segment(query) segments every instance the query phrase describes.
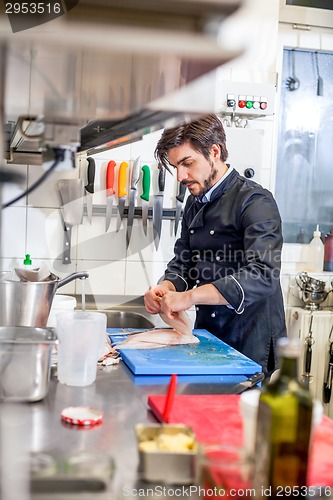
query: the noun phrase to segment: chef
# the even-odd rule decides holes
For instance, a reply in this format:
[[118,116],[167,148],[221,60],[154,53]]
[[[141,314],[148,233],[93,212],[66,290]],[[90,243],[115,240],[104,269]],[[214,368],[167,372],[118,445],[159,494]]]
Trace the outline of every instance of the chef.
[[146,309],[150,314],[163,313],[170,319],[195,305],[196,311],[195,328],[205,329],[262,366],[267,378],[277,367],[276,341],[280,337],[286,335],[283,301],[280,283],[280,267],[282,240],[280,215],[275,201],[271,193],[253,181],[245,178],[225,162],[228,156],[225,132],[220,119],[215,115],[210,115],[192,122],[164,131],[156,147],[155,156],[162,167],[176,169],[178,181],[183,183],[189,191],[182,219],[181,234],[174,247],[175,256],[168,264],[163,277],[158,284],[149,288],[144,297]]

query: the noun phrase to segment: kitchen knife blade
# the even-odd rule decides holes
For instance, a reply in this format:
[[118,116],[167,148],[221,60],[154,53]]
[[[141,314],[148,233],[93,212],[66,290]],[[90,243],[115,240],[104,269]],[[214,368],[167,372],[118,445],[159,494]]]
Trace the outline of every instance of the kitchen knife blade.
[[149,205],[150,187],[151,180],[150,173],[150,169],[148,165],[144,165],[142,168],[143,175],[142,180],[142,187],[143,191],[140,197],[142,201],[142,219],[144,234],[147,235],[148,212]]
[[91,225],[92,221],[92,217],[93,195],[94,191],[95,171],[95,161],[93,158],[89,157],[87,159],[88,164],[87,171],[87,185],[85,186],[86,196],[86,204],[88,219]]
[[116,165],[116,163],[113,159],[108,162],[106,173],[106,194],[107,198],[106,205],[106,209],[105,232],[107,232],[109,228],[111,222],[113,202],[115,197],[114,182],[114,172]]
[[161,234],[162,221],[163,211],[163,199],[165,184],[165,177],[166,171],[163,166],[159,165],[159,169],[158,184],[159,191],[157,195],[156,194],[154,198],[153,215],[153,227],[154,241],[156,250],[158,250]]
[[176,197],[177,202],[176,203],[176,211],[175,220],[174,233],[176,237],[181,214],[181,212],[184,199],[186,190],[186,186],[181,182],[179,184],[179,191],[177,196]]
[[136,192],[137,192],[136,186],[139,180],[140,174],[140,156],[134,162],[131,175],[130,192],[129,198],[128,215],[127,227],[126,238],[126,245],[128,249],[131,236],[133,225],[135,205]]
[[127,193],[126,188],[128,162],[121,162],[119,169],[118,176],[118,212],[116,232],[118,232],[121,226],[122,221],[124,213],[125,201]]

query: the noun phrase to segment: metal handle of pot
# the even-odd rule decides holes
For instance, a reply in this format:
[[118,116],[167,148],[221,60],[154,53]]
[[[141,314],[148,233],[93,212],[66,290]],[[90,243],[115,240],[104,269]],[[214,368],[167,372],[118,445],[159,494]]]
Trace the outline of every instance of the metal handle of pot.
[[298,273],[295,278],[295,280],[298,286],[302,289],[304,287],[301,285],[306,285],[308,282],[308,276],[306,272],[301,272],[303,273]]
[[86,272],[75,272],[67,276],[59,281],[57,287],[59,287],[63,286],[68,283],[76,279],[85,279],[89,278],[89,274]]

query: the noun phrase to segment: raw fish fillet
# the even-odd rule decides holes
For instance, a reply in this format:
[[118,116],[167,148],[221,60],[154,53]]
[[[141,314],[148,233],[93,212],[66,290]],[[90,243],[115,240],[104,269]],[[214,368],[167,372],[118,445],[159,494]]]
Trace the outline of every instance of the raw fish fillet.
[[175,319],[171,320],[167,318],[161,313],[161,317],[172,329],[161,328],[149,330],[144,332],[132,335],[129,335],[127,339],[117,344],[116,348],[127,349],[152,349],[175,345],[199,343],[199,339],[193,335],[191,322],[189,316],[184,312],[180,312]]

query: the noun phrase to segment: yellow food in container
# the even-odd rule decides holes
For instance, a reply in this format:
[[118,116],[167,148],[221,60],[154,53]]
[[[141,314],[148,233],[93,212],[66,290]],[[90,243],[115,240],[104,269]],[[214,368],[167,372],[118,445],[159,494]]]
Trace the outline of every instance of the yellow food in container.
[[170,425],[166,424],[162,425],[156,424],[148,425],[138,424],[136,427],[137,440],[140,460],[139,467],[139,472],[142,479],[152,482],[160,482],[170,484],[191,484],[194,478],[195,458],[197,451],[197,444],[195,435],[189,427],[180,424],[176,425]]

